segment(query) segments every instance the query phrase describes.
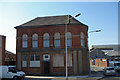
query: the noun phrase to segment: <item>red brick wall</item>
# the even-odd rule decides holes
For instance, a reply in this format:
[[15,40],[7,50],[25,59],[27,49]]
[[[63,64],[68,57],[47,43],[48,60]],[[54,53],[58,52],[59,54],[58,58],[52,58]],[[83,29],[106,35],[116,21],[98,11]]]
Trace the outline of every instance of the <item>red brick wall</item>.
[[11,54],[5,53],[5,64],[3,65],[16,65],[16,54]]
[[[40,67],[30,67],[30,60],[29,62],[30,58],[30,56],[31,55],[27,54],[27,67],[22,67],[22,65],[21,66],[23,71],[27,73],[28,74],[32,74],[32,73],[36,74],[40,73],[39,74],[43,75],[43,55],[45,54],[41,53],[40,54]],[[59,75],[59,72],[63,72],[63,74],[66,70],[66,62],[65,64],[66,57],[64,53],[64,67],[53,67],[53,53],[49,53],[50,57],[50,74],[53,75]],[[68,67],[68,72],[72,72],[71,73],[73,72],[73,67]],[[21,63],[22,64],[22,60]],[[64,73],[63,75],[65,75]],[[73,57],[73,56],[72,55],[72,57]],[[22,58],[21,57],[21,59],[22,59]],[[73,64],[72,63],[72,65],[73,65]],[[54,74],[54,72],[55,72],[55,73]]]
[[[106,67],[108,66],[108,60],[106,59],[94,59],[95,61],[95,66]],[[90,60],[90,65],[93,65],[92,60]],[[106,61],[103,61],[104,60]]]
[[[54,36],[55,33],[58,32],[61,34],[59,35],[64,35],[65,33],[65,28],[64,27],[66,26],[48,26],[50,27],[46,27],[32,28],[18,28],[17,31],[17,37],[18,37],[17,41],[17,45],[15,46],[17,46],[17,50],[22,48],[22,40],[21,39],[23,34],[27,34],[29,38],[28,41],[29,45],[28,43],[28,48],[32,48],[32,39],[29,37],[32,37],[33,34],[36,33],[40,36],[43,36],[44,33],[49,33],[50,36]],[[68,32],[71,32],[72,35],[80,35],[81,31],[82,32],[86,35],[84,36],[87,36],[87,27],[83,26],[76,25],[72,26],[74,25],[70,26],[68,26]],[[80,41],[80,36],[73,36],[72,39],[72,48],[81,48]],[[61,44],[61,48],[64,48],[65,46],[65,37],[61,37],[61,42],[60,40]],[[39,43],[38,41],[39,45],[38,46],[40,49],[43,48],[43,38],[39,38]],[[50,37],[50,44],[54,44],[54,38],[52,37]],[[85,45],[86,43],[86,47],[88,47],[87,44],[88,44],[87,39],[86,37],[85,41],[86,41]],[[53,46],[54,48],[54,45]]]

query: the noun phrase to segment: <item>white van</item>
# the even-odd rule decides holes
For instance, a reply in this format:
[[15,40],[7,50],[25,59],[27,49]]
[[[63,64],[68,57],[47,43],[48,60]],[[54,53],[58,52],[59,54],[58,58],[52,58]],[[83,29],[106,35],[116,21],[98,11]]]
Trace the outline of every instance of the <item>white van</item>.
[[15,66],[0,66],[0,79],[5,78],[5,79],[9,79],[18,80],[24,78],[25,74],[23,71],[17,71]]

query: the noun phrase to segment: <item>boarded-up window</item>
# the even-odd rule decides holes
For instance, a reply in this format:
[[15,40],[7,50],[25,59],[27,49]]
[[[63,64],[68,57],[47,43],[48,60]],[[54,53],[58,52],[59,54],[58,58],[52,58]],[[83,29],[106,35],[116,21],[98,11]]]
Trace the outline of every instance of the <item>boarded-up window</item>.
[[72,54],[68,54],[68,66],[71,67],[72,67]]
[[63,67],[64,65],[64,54],[54,54],[53,57],[53,67]]

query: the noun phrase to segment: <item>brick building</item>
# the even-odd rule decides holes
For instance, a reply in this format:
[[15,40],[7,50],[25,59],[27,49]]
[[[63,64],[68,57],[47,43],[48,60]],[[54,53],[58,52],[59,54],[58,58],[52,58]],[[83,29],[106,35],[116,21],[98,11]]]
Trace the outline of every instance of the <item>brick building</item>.
[[52,75],[65,75],[66,58],[65,51],[65,23],[68,19],[68,18],[72,17],[69,21],[68,26],[67,41],[68,39],[67,47],[68,45],[68,69],[69,75],[79,75],[88,74],[89,72],[89,67],[88,40],[87,42],[88,33],[87,35],[88,30],[88,26],[80,22],[74,18],[72,16],[68,15],[63,15],[59,16],[54,16],[42,17],[38,17],[30,21],[19,26],[17,26],[15,27],[17,31],[17,40],[16,38],[17,43],[16,47],[17,61],[17,68],[24,71],[28,74],[32,74],[47,75],[47,74]]
[[93,65],[101,67],[107,67],[112,65],[110,64],[116,61],[120,61],[120,53],[119,55],[120,51],[120,45],[92,45],[90,48],[90,60],[91,58],[90,63],[91,67]]
[[6,36],[4,36],[0,35],[0,65],[16,65],[16,54],[15,54],[11,52],[6,50]]
[[4,65],[5,57],[5,48],[6,40],[6,36],[0,35],[0,65]]
[[11,52],[6,50],[5,53],[5,63],[4,61],[5,64],[3,65],[16,65],[16,54],[15,54]]
[[102,67],[108,67],[109,65],[109,59],[102,58],[100,59],[91,59],[90,62],[91,67],[92,65]]

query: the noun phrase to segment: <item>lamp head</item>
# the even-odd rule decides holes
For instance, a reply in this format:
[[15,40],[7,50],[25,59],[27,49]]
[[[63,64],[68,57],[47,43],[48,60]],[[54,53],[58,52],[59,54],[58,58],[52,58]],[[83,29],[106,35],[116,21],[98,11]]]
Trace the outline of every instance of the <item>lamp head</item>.
[[73,17],[77,17],[82,14],[80,13],[79,13]]
[[102,30],[96,30],[96,32],[100,32]]

